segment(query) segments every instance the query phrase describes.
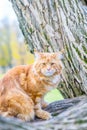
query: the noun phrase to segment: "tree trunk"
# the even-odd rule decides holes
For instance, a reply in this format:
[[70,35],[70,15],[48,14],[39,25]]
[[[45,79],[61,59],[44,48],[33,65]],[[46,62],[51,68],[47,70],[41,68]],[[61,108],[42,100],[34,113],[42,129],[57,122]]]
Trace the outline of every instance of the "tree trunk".
[[81,3],[78,2],[78,0],[71,0],[73,1],[67,0],[39,0],[10,0],[17,15],[20,27],[23,33],[30,50],[33,54],[34,49],[38,50],[39,51],[44,51],[55,52],[61,49],[65,49],[65,57],[63,62],[65,67],[62,80],[58,88],[64,97],[64,98],[68,98],[75,97],[81,95],[85,93],[87,94],[87,42],[87,28],[86,19],[83,11],[81,7]]
[[[24,123],[18,120],[13,119],[2,118],[1,116],[0,122],[0,126],[1,130],[5,130],[5,126],[7,130],[11,129],[14,130],[27,130],[46,130],[44,129],[51,130],[84,130],[87,126],[87,96],[81,97],[73,98],[74,97],[85,94],[87,94],[87,43],[86,45],[87,39],[87,30],[86,17],[81,7],[83,3],[76,0],[10,0],[16,13],[19,23],[21,29],[26,41],[29,46],[30,52],[34,53],[34,49],[45,52],[47,51],[50,52],[55,52],[62,49],[62,48],[65,49],[65,57],[63,62],[65,67],[64,70],[62,80],[58,88],[64,97],[65,98],[72,98],[74,99],[68,99],[50,104],[46,109],[47,111],[51,112],[54,117],[55,115],[55,117],[48,121],[40,121],[42,120],[36,118],[35,122],[28,123]],[[3,125],[4,122],[4,127]]]

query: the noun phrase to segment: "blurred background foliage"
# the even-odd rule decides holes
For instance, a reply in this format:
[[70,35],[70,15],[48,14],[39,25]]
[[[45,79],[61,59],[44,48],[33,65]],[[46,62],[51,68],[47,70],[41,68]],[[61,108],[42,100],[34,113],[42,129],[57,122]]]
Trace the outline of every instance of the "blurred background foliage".
[[32,64],[34,61],[34,57],[32,54],[31,55],[27,49],[27,45],[26,45],[22,34],[21,33],[20,29],[19,29],[17,21],[15,20],[11,23],[10,23],[8,18],[6,17],[0,21],[0,26],[1,24],[0,29],[0,73],[4,73],[10,68],[17,65],[24,64]]

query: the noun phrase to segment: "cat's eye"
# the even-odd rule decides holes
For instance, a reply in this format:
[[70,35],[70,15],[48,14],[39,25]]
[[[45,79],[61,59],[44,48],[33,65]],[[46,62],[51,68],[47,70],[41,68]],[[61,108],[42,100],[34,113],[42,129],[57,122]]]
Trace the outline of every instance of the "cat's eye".
[[54,65],[56,63],[51,63],[51,65]]
[[41,63],[44,65],[46,65],[46,63]]

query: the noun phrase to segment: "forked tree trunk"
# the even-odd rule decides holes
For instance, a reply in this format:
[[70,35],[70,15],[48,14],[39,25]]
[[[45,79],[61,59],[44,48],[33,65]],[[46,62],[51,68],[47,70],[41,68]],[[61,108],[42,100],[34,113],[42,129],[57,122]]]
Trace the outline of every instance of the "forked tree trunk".
[[65,49],[65,54],[64,63],[65,69],[64,69],[62,81],[58,87],[58,88],[64,97],[64,98],[68,98],[75,97],[81,95],[85,93],[87,94],[87,42],[87,23],[85,16],[81,7],[81,3],[76,0],[10,0],[12,4],[18,19],[20,27],[23,33],[30,50],[33,54],[34,49],[38,50],[39,51],[44,51],[55,52],[62,49]]

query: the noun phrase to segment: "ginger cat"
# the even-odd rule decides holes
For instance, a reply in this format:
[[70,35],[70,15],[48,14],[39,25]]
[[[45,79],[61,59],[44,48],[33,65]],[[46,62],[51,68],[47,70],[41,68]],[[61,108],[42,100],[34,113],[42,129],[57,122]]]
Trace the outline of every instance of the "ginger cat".
[[5,75],[0,81],[0,114],[3,116],[12,116],[17,117],[23,120],[33,120],[35,116],[36,116],[42,119],[49,119],[51,118],[51,114],[46,111],[42,110],[42,108],[47,106],[47,103],[44,102],[44,97],[46,93],[53,89],[57,87],[57,86],[60,81],[60,76],[62,72],[63,66],[62,68],[62,63],[60,57],[60,56],[62,52],[61,51],[57,53],[42,53],[36,52],[35,55],[35,60],[34,64],[30,65],[22,65],[15,67],[8,71]]

